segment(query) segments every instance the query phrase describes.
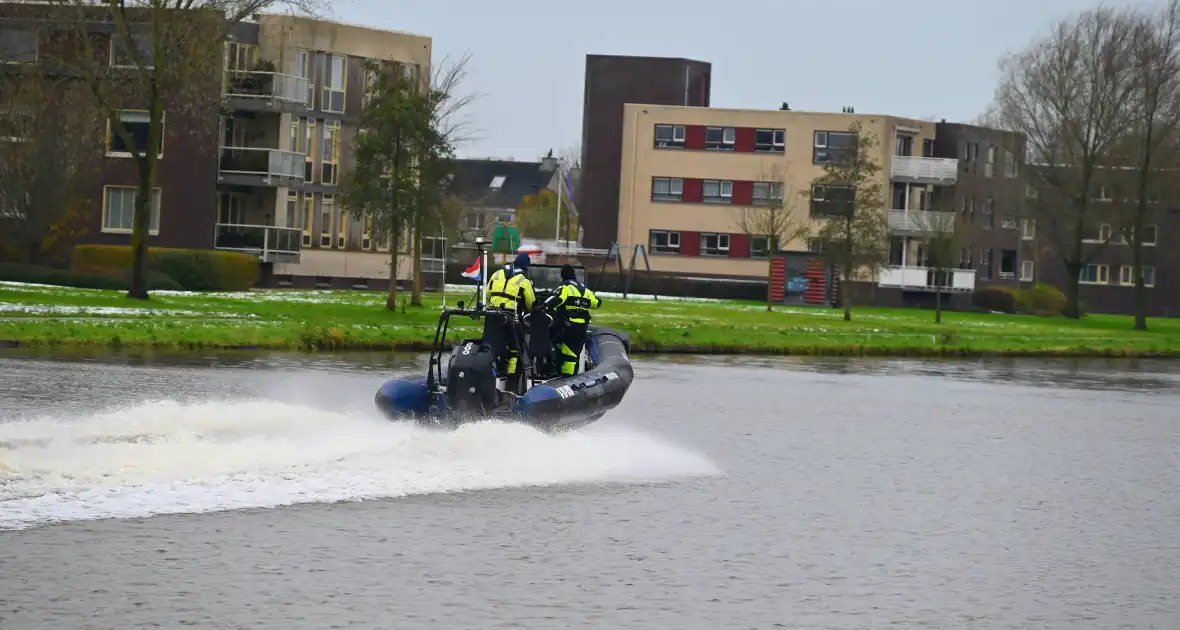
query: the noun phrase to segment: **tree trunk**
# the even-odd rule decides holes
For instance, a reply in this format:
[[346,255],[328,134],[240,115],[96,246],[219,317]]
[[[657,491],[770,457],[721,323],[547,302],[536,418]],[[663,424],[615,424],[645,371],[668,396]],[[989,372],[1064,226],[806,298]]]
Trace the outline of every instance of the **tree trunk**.
[[851,321],[851,301],[848,296],[847,287],[849,273],[848,272],[848,267],[844,266],[839,275],[840,278],[837,291],[838,298],[843,307],[843,321]]
[[940,282],[942,278],[938,278],[939,272],[936,271],[936,280],[935,284],[936,292],[936,315],[935,320],[936,324],[941,324],[942,302],[941,298],[942,294]]
[[391,254],[390,269],[390,284],[389,295],[387,299],[386,306],[388,310],[396,312],[398,292],[397,285],[400,241],[400,226],[398,221],[394,220],[391,227],[391,233],[390,250]]
[[1147,330],[1147,299],[1146,288],[1142,276],[1142,253],[1141,226],[1136,225],[1136,232],[1131,242],[1135,295],[1135,315],[1133,329],[1143,331]]
[[410,306],[414,306],[419,307],[423,306],[422,301],[422,281],[421,212],[419,209],[419,215],[413,219],[412,250],[413,264],[413,274]]
[[139,183],[135,202],[132,241],[133,257],[132,274],[128,298],[145,300],[149,299],[147,281],[148,259],[147,240],[149,236],[154,184],[157,161],[157,152],[155,148],[159,143],[161,132],[162,102],[153,85],[150,103],[149,122],[149,132],[145,147],[133,147],[143,152],[141,157],[134,158],[139,168]]
[[1081,266],[1079,263],[1072,263],[1066,262],[1065,265],[1067,277],[1065,279],[1065,289],[1064,293],[1066,298],[1063,314],[1066,318],[1080,319],[1081,312],[1079,302],[1079,277]]

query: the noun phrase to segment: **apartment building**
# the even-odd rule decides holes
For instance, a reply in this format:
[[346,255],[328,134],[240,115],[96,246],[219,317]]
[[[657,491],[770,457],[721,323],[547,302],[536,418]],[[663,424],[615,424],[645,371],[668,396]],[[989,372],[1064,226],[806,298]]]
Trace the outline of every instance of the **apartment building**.
[[[765,277],[770,246],[765,237],[748,235],[741,227],[741,215],[762,205],[779,203],[811,224],[830,216],[843,191],[810,185],[828,163],[839,161],[855,150],[857,139],[849,129],[854,122],[878,138],[876,161],[882,165],[881,186],[890,196],[889,218],[891,265],[874,280],[879,294],[933,291],[934,274],[925,266],[924,235],[947,224],[928,215],[939,212],[954,214],[937,200],[954,198],[960,167],[957,157],[937,157],[937,123],[871,114],[726,109],[628,104],[625,108],[617,242],[626,248],[639,243],[647,247],[653,271],[669,274],[728,278]],[[957,270],[943,289],[967,293],[975,287],[974,269]],[[782,251],[811,252],[814,244],[798,238],[778,245]]]
[[[410,77],[428,80],[432,43],[430,37],[281,14],[263,14],[234,26],[229,41],[208,51],[224,60],[207,107],[166,107],[149,244],[153,246],[243,251],[259,256],[267,283],[296,286],[388,286],[391,239],[376,239],[372,228],[346,211],[340,200],[341,185],[351,165],[352,145],[366,97],[366,60],[392,62]],[[116,137],[110,135],[94,219],[85,241],[129,245],[138,171]],[[0,41],[49,41],[55,27],[26,6],[10,4],[0,15]],[[445,240],[435,237],[424,243],[427,282],[441,282]],[[112,68],[121,64],[109,24],[96,17],[95,33],[109,49]],[[129,109],[118,112],[132,133],[146,138],[147,119],[142,111]],[[409,239],[402,238],[398,280],[409,280]],[[36,63],[36,54],[25,62]]]

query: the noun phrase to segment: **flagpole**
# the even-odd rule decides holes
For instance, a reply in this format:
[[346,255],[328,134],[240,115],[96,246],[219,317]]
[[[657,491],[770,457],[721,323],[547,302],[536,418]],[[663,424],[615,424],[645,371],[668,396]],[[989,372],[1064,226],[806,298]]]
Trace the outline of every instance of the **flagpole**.
[[558,175],[557,206],[555,228],[555,248],[560,244],[560,222],[561,218],[562,202],[564,183],[564,160],[559,157],[557,173]]

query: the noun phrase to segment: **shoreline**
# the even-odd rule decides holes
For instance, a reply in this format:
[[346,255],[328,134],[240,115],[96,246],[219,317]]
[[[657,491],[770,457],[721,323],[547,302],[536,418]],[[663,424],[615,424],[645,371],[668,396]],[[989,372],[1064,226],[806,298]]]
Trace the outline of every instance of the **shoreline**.
[[[1180,359],[1180,350],[1144,350],[1109,348],[1056,348],[984,349],[952,347],[878,347],[853,344],[824,346],[766,347],[730,345],[660,344],[633,343],[630,354],[642,356],[665,356],[688,355],[728,357],[863,357],[886,358],[993,358],[1092,359],[1113,358],[1136,359]],[[432,343],[423,341],[412,341],[303,344],[270,343],[262,344],[232,344],[193,342],[110,342],[106,343],[0,339],[0,349],[45,350],[69,349],[107,351],[130,350],[149,350],[177,355],[196,354],[207,351],[291,352],[312,355],[340,352],[407,353],[425,353],[431,351]],[[448,343],[443,346],[448,351],[454,344]]]

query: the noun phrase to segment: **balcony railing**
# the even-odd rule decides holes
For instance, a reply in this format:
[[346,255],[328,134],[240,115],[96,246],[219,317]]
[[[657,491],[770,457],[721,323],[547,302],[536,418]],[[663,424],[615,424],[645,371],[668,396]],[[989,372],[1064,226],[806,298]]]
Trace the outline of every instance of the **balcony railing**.
[[262,225],[218,223],[214,247],[219,250],[244,252],[256,255],[264,262],[298,262],[302,245],[302,229]]
[[919,234],[928,233],[949,233],[954,231],[956,215],[950,212],[923,211],[917,210],[891,210],[888,219],[888,227],[891,232]]
[[227,96],[238,98],[257,99],[261,102],[272,101],[279,101],[301,106],[305,108],[310,106],[310,97],[309,82],[306,78],[271,72],[245,71],[234,71],[229,73],[226,91]]
[[957,182],[958,168],[958,160],[951,158],[940,158],[892,155],[890,161],[890,169],[891,179],[896,180],[945,185],[952,185]]
[[245,147],[221,147],[219,167],[221,175],[230,175],[261,178],[265,184],[277,184],[274,179],[293,179],[302,182],[304,178],[305,154],[274,149]]
[[940,285],[943,292],[972,292],[975,287],[975,270],[952,269],[948,270],[938,270],[927,267],[916,267],[902,266],[900,267],[887,267],[881,270],[878,283],[880,287],[899,288],[908,290],[927,291],[935,291]]

